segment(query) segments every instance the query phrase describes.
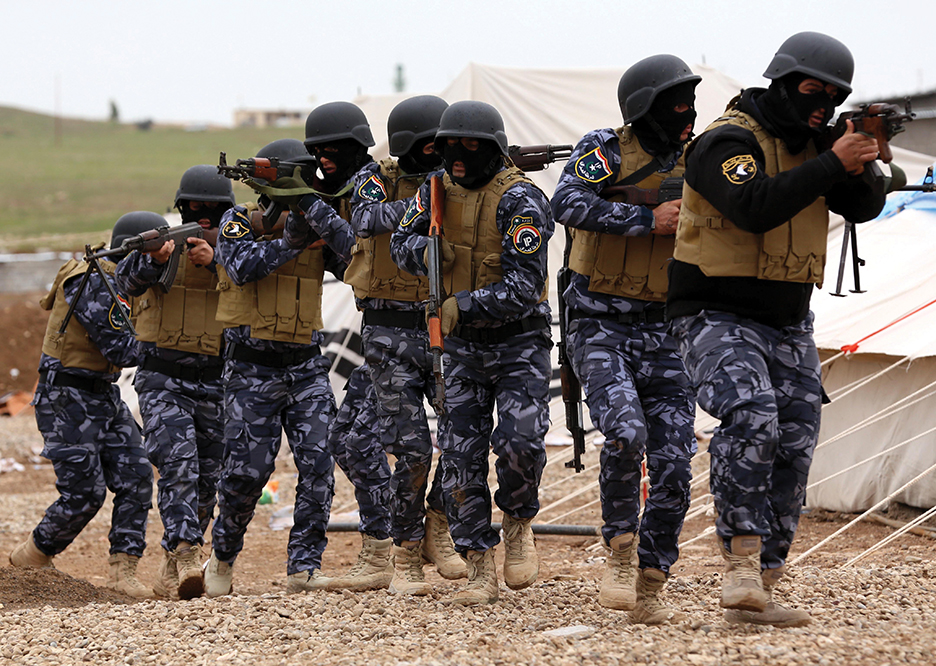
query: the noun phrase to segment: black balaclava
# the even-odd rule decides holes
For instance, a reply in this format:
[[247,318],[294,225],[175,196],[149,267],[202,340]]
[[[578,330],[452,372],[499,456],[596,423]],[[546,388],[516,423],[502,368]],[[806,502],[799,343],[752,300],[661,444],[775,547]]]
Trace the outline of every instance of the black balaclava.
[[[494,141],[481,139],[477,150],[471,152],[460,141],[451,146],[446,141],[443,145],[443,164],[452,181],[459,185],[468,189],[475,189],[485,186],[496,174],[503,163],[502,154],[498,146]],[[466,175],[462,177],[456,177],[452,175],[453,166],[456,161],[464,162]]]
[[190,207],[189,200],[181,200],[179,208],[183,223],[199,222],[202,219],[207,219],[211,222],[209,228],[217,228],[223,215],[230,206],[219,202],[214,208],[204,206],[197,211],[193,211]]
[[427,144],[431,146],[434,142],[434,138],[429,138],[414,144],[408,152],[399,158],[398,162],[403,172],[410,175],[424,173],[428,173],[436,170],[442,166],[442,158],[438,153],[432,152],[427,154],[422,151]]
[[[758,107],[786,144],[792,154],[797,154],[804,149],[809,139],[818,137],[825,129],[826,124],[832,117],[836,103],[824,90],[811,94],[800,93],[798,88],[804,79],[816,77],[800,73],[792,73],[778,79],[774,79],[765,93],[759,96],[756,101]],[[817,128],[809,127],[809,117],[816,109],[822,109],[825,115],[823,123]]]
[[[325,157],[334,163],[337,167],[335,173],[329,174],[320,168],[323,183],[330,188],[336,188],[349,180],[367,161],[367,147],[354,139],[342,139],[326,143],[311,146],[310,152],[317,157]],[[338,152],[324,152],[324,148],[335,148]]]
[[[664,155],[676,151],[684,142],[680,140],[681,134],[686,127],[694,124],[697,114],[695,108],[695,82],[686,82],[672,87],[659,93],[646,114],[632,123],[632,128],[644,150],[654,155]],[[684,103],[690,108],[683,112],[674,111],[675,107]]]

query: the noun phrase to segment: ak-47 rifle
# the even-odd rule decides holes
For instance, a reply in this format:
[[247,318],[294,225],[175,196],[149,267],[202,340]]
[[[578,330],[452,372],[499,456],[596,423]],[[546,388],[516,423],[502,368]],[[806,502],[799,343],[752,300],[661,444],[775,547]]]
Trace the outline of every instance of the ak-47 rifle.
[[[566,468],[574,468],[576,474],[584,469],[582,458],[585,452],[585,432],[583,422],[582,397],[582,388],[568,357],[566,344],[568,321],[564,293],[571,279],[571,271],[568,267],[568,254],[571,243],[568,237],[563,267],[558,270],[557,285],[559,304],[559,317],[560,339],[557,346],[563,402],[565,407],[566,426],[573,438],[573,458],[565,463]],[[567,237],[570,233],[566,228]]]
[[444,388],[443,359],[444,343],[441,328],[441,306],[444,299],[442,280],[442,251],[441,246],[443,229],[442,224],[445,194],[442,178],[436,176],[431,179],[430,188],[430,200],[431,214],[427,250],[427,263],[429,286],[429,296],[426,302],[426,313],[435,386],[435,390],[432,401],[434,409],[440,416],[444,411]]
[[86,255],[85,260],[89,261],[116,255],[123,256],[134,250],[141,252],[149,252],[159,250],[167,241],[175,241],[175,247],[160,276],[157,283],[161,290],[165,293],[171,289],[177,272],[182,253],[192,247],[186,240],[191,237],[204,238],[204,229],[197,222],[192,222],[176,226],[165,226],[143,232],[125,239],[119,247],[105,250],[100,250]]
[[599,195],[603,198],[622,195],[624,203],[653,207],[668,201],[672,201],[682,198],[684,178],[680,177],[671,177],[663,180],[658,189],[645,189],[632,185],[612,185],[604,188]]
[[541,144],[543,145],[524,146],[512,145],[508,147],[508,156],[515,166],[525,172],[541,171],[547,168],[549,164],[561,160],[568,160],[571,156],[573,149],[573,145],[555,145]]
[[845,133],[847,129],[846,120],[852,120],[854,127],[854,131],[873,137],[877,140],[880,159],[883,163],[888,164],[892,161],[893,157],[889,142],[895,135],[904,131],[903,123],[912,121],[916,115],[911,111],[911,102],[907,97],[903,111],[898,105],[886,103],[861,104],[858,110],[841,113],[831,131],[830,144]]
[[[314,156],[286,161],[273,157],[269,158],[257,157],[236,160],[235,165],[228,165],[225,152],[220,152],[218,173],[226,177],[243,182],[251,187],[268,183],[274,183],[278,178],[294,177],[296,168],[300,169],[301,179],[308,184],[314,181],[317,162]],[[274,230],[286,208],[280,202],[270,201],[261,216],[262,233],[267,234]]]

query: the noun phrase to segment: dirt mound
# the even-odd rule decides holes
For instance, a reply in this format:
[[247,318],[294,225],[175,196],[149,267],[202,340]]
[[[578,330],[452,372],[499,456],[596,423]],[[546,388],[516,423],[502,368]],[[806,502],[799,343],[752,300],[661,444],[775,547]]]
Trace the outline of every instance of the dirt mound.
[[13,391],[25,391],[32,392],[38,377],[37,372],[42,344],[49,313],[40,308],[38,301],[45,294],[31,293],[0,293],[0,395]]
[[58,608],[83,606],[92,603],[108,603],[123,604],[134,601],[124,594],[105,588],[97,587],[85,581],[76,579],[60,571],[53,569],[16,568],[7,566],[0,568],[0,611],[6,611],[50,606]]

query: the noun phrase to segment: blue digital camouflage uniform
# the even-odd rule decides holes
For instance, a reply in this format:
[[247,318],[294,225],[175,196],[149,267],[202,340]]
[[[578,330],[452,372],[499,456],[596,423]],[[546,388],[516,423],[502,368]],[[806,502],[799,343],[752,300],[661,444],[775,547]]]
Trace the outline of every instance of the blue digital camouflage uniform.
[[[458,337],[458,330],[445,339],[445,415],[441,421],[439,437],[445,509],[456,552],[485,551],[495,546],[501,539],[491,527],[491,494],[487,483],[489,448],[495,453],[498,488],[493,499],[504,513],[518,519],[532,519],[539,510],[538,488],[546,458],[544,437],[549,425],[548,386],[551,375],[551,337],[548,325],[517,334],[500,343],[472,342]],[[502,235],[501,280],[475,290],[458,292],[459,324],[462,329],[485,329],[493,336],[502,325],[550,318],[548,301],[538,301],[547,283],[547,245],[555,227],[547,198],[534,186],[521,182],[508,189],[501,198],[496,213],[497,230]],[[424,253],[431,211],[429,181],[421,187],[391,241],[391,251],[396,264],[413,275],[425,275]],[[512,233],[520,218],[530,228],[520,241]],[[498,419],[496,429],[492,418],[496,407]]]
[[363,364],[352,371],[345,387],[345,396],[328,432],[328,446],[337,464],[352,483],[360,517],[360,531],[380,540],[390,537],[390,468],[381,443],[375,397],[367,365]]
[[[589,277],[574,272],[564,296],[567,308],[574,313],[568,328],[568,351],[574,370],[581,381],[591,416],[606,439],[601,454],[600,486],[604,537],[607,542],[620,534],[639,532],[639,567],[667,571],[678,558],[678,539],[690,501],[691,459],[697,448],[693,428],[694,400],[685,368],[667,324],[662,321],[662,303],[589,291]],[[603,200],[599,195],[606,185],[613,184],[621,163],[619,140],[613,128],[592,131],[579,142],[564,170],[551,204],[557,222],[577,229],[626,236],[647,236],[654,218],[650,208]],[[642,520],[639,521],[641,464],[646,452],[650,489]],[[617,321],[616,315],[646,315],[656,323]],[[583,177],[577,174],[576,167],[580,160],[595,168]],[[605,159],[588,159],[597,150]],[[661,171],[672,170],[672,163]]]
[[[404,541],[420,541],[424,536],[425,506],[441,512],[443,508],[440,466],[437,465],[431,488],[426,495],[433,450],[424,401],[433,391],[434,383],[428,349],[428,335],[423,326],[415,328],[365,324],[362,333],[363,351],[369,371],[375,400],[371,405],[377,408],[381,449],[395,456],[396,462],[390,484],[390,507],[393,518],[391,533],[397,546]],[[378,164],[370,163],[355,175],[352,199],[352,226],[357,237],[368,238],[393,232],[406,211],[410,199],[392,200],[393,184],[385,181]],[[409,313],[422,313],[425,305],[419,301],[403,301],[368,297],[355,299],[358,308],[363,311],[385,310]]]
[[[328,376],[329,360],[319,352],[281,368],[227,358],[224,377],[225,439],[224,465],[218,487],[218,516],[212,529],[213,547],[217,560],[232,563],[243,546],[243,538],[265,484],[272,473],[284,430],[298,470],[294,518],[287,549],[287,574],[319,569],[327,539],[325,534],[334,488],[333,461],[326,444],[328,427],[335,414],[335,404]],[[246,209],[237,205],[222,216],[215,258],[236,285],[258,281],[300,254],[303,248],[291,249],[284,238],[259,242],[246,220]],[[251,338],[250,327],[245,325],[224,330],[228,357],[236,346],[274,354],[306,356],[324,340],[320,331],[313,331],[308,345]],[[329,246],[323,248],[325,269],[341,277],[354,239],[348,226],[328,220],[320,225],[308,214],[306,218]]]
[[[223,389],[220,373],[224,358],[157,347],[156,343],[140,341],[140,364],[147,356],[195,372],[216,374],[217,378],[184,379],[141,368],[136,371],[134,382],[143,419],[144,442],[149,460],[159,471],[157,502],[164,529],[161,545],[167,551],[175,551],[180,541],[202,545],[217,502],[216,490],[223,460]],[[165,268],[146,254],[132,252],[118,264],[115,281],[121,291],[131,296],[141,296],[156,283]]]
[[[115,383],[120,373],[110,374],[74,367],[65,368],[59,360],[42,353],[39,369],[46,377],[38,386],[33,402],[37,423],[45,444],[42,455],[51,461],[57,478],[56,487],[60,496],[48,509],[33,533],[35,545],[46,555],[53,556],[65,550],[103,506],[108,488],[114,495],[109,541],[111,554],[122,553],[140,557],[144,551],[148,512],[152,505],[153,472],[143,448],[139,430]],[[73,315],[85,329],[93,343],[110,363],[123,368],[137,365],[137,348],[135,338],[119,328],[121,320],[99,275],[95,272],[90,277]],[[53,386],[57,375],[75,376],[100,383],[101,393],[65,386]],[[71,278],[64,285],[65,299],[71,304],[81,278]]]
[[699,406],[722,422],[710,443],[711,463],[711,487],[718,514],[716,524],[719,535],[754,534],[762,536],[761,567],[777,568],[783,565],[796,531],[814,447],[818,438],[822,389],[819,357],[813,339],[813,313],[799,324],[779,329],[727,312],[704,311],[696,315],[677,318],[672,325],[698,391]]

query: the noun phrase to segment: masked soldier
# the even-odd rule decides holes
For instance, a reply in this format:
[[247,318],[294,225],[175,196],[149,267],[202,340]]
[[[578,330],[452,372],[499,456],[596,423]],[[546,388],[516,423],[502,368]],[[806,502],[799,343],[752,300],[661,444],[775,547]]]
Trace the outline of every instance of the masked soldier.
[[[439,437],[446,511],[456,551],[467,560],[469,582],[454,598],[455,603],[467,605],[496,602],[499,586],[494,565],[494,548],[500,537],[491,527],[491,494],[487,483],[489,447],[495,452],[498,489],[493,499],[504,513],[503,526],[506,548],[504,579],[510,589],[522,589],[535,582],[539,567],[530,523],[539,510],[538,488],[546,458],[544,436],[548,427],[548,385],[550,378],[550,310],[546,300],[547,244],[555,228],[547,199],[520,170],[505,161],[508,145],[501,115],[490,105],[475,101],[462,101],[449,106],[442,115],[434,146],[443,159],[444,169],[431,175],[442,178],[445,191],[444,216],[443,281],[448,298],[441,305],[441,321],[445,342],[445,410]],[[428,180],[416,193],[391,240],[391,253],[399,268],[414,275],[426,275],[425,256],[431,211],[430,184]],[[493,414],[496,407],[498,419],[494,429]]]
[[[108,488],[114,495],[110,534],[110,571],[107,586],[136,598],[153,598],[153,591],[136,578],[137,565],[144,550],[148,512],[151,507],[153,473],[142,444],[140,432],[115,383],[122,367],[137,366],[137,342],[125,331],[122,313],[101,281],[106,278],[96,271],[89,274],[79,296],[79,287],[90,266],[87,262],[71,259],[60,269],[48,294],[39,303],[51,313],[43,343],[39,369],[39,382],[33,402],[38,426],[46,444],[41,454],[52,462],[60,497],[50,506],[28,540],[18,546],[9,557],[13,567],[53,567],[53,557],[66,549],[103,506]],[[167,224],[163,217],[155,213],[139,211],[126,214],[117,221],[112,231],[111,248],[118,248],[125,239]],[[107,258],[97,261],[106,276],[113,276],[116,265]],[[58,333],[71,305],[75,307],[63,334]]]
[[148,457],[159,472],[157,501],[165,532],[162,539],[163,556],[154,590],[163,597],[191,599],[204,593],[200,549],[216,504],[216,489],[223,459],[222,325],[215,319],[218,297],[213,245],[222,214],[235,204],[231,181],[218,173],[217,166],[201,165],[189,168],[183,175],[174,201],[184,223],[197,222],[204,228],[209,240],[192,237],[186,256],[180,259],[174,282],[167,293],[158,283],[176,244],[170,240],[158,251],[146,253],[131,252],[118,266],[114,277],[120,290],[136,298],[135,322],[142,355],[134,383],[143,417],[145,445]]
[[[433,146],[442,113],[449,105],[435,96],[419,96],[399,102],[387,120],[391,158],[366,164],[356,175],[352,201],[352,226],[358,239],[344,280],[354,287],[357,306],[363,313],[363,347],[379,417],[380,448],[395,456],[397,462],[390,484],[394,571],[388,590],[396,594],[426,595],[431,591],[423,575],[423,559],[434,563],[440,575],[450,580],[467,575],[465,563],[454,551],[442,502],[441,476],[438,467],[427,499],[426,492],[433,451],[424,402],[434,388],[422,300],[428,296],[427,280],[399,270],[390,257],[390,237],[427,173],[437,170],[442,163]],[[358,437],[348,441],[348,449],[370,446],[370,439]],[[368,477],[353,479],[356,487],[371,485]],[[353,575],[336,579],[332,584],[354,583]]]
[[728,566],[720,596],[728,620],[797,627],[810,621],[807,612],[788,609],[772,601],[770,592],[779,579],[796,529],[818,432],[822,391],[809,302],[814,286],[822,284],[830,209],[858,222],[876,217],[885,203],[879,169],[869,164],[877,155],[875,140],[849,130],[822,153],[815,144],[837,106],[852,92],[853,56],[841,42],[822,34],[804,31],[784,41],[764,75],[772,81],[768,89],[748,89],[687,149],[686,174],[667,308],[701,408],[722,421],[711,439],[711,487],[718,516],[716,523],[719,546]]
[[[393,573],[391,554],[389,494],[390,468],[380,443],[374,394],[367,367],[363,365],[353,371],[346,385],[344,399],[329,431],[328,448],[338,465],[353,484],[360,515],[362,546],[357,562],[346,574],[328,581],[328,589],[368,590],[388,587]],[[313,110],[307,118],[305,148],[316,160],[318,167],[312,186],[315,192],[290,202],[295,212],[286,227],[286,240],[297,248],[318,238],[317,226],[351,220],[351,202],[355,173],[374,163],[367,150],[375,144],[367,119],[359,107],[348,102],[335,102],[322,105]]]
[[[319,351],[322,340],[321,296],[325,269],[341,278],[354,240],[349,226],[338,217],[315,227],[322,240],[305,247],[289,247],[276,229],[267,234],[252,228],[248,207],[236,206],[223,214],[216,252],[220,296],[216,315],[225,327],[225,447],[224,464],[218,487],[218,514],[212,529],[212,554],[205,573],[206,594],[213,597],[231,593],[235,558],[243,546],[243,537],[265,485],[272,473],[284,429],[298,470],[294,522],[287,548],[287,592],[298,592],[322,587],[321,556],[327,541],[325,533],[333,492],[333,460],[326,447],[327,430],[336,410],[328,376],[329,360]],[[257,155],[291,161],[309,158],[304,146],[296,140],[284,139],[265,146]],[[289,189],[294,178],[270,184]]]
[[[635,622],[654,624],[681,619],[681,614],[664,607],[659,597],[671,567],[678,557],[678,538],[690,500],[691,458],[697,448],[693,427],[694,403],[686,371],[664,319],[668,261],[672,258],[679,199],[652,206],[629,204],[625,195],[607,195],[608,186],[625,185],[659,191],[664,179],[680,177],[684,170],[682,152],[695,124],[695,88],[701,79],[680,59],[671,55],[653,55],[631,66],[620,79],[618,96],[625,126],[594,131],[582,138],[565,168],[552,202],[555,218],[569,230],[571,245],[568,251],[569,283],[565,290],[569,356],[582,383],[590,413],[606,440],[601,452],[600,486],[604,541],[610,552],[597,601],[605,607],[631,611]],[[641,465],[645,452],[651,488],[642,520],[639,520]]]

